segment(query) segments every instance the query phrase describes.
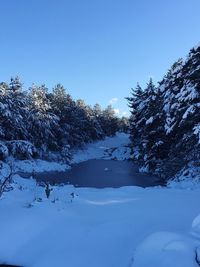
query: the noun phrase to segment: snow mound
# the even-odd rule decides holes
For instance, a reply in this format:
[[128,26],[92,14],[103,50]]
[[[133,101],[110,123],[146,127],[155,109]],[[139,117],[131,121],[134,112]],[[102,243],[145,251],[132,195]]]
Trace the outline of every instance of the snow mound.
[[194,249],[186,237],[183,236],[176,233],[168,232],[155,232],[149,236],[143,241],[141,245],[138,246],[135,252],[133,264],[132,267],[155,267],[157,266],[162,267],[170,267],[174,266],[179,267],[189,267],[196,266]]
[[175,177],[174,177],[168,182],[167,186],[171,188],[187,189],[190,190],[200,189],[200,168],[199,163],[191,162],[179,172],[177,173]]
[[65,171],[65,170],[70,168],[70,166],[69,165],[56,162],[52,162],[38,159],[39,160],[30,160],[16,161],[12,164],[14,164],[15,171],[22,172],[30,173],[35,172],[55,171]]
[[191,234],[196,237],[200,238],[200,214],[193,220],[192,225]]

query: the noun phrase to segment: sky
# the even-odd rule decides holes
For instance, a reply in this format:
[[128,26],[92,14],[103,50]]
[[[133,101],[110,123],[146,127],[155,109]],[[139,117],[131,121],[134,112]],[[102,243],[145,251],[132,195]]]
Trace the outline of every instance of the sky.
[[186,56],[190,49],[200,41],[200,0],[86,0],[0,0],[0,7],[1,12],[0,21],[0,62],[1,66],[0,81],[8,82],[11,76],[19,75],[26,89],[34,83],[46,85],[50,90],[58,83],[63,84],[67,91],[76,99],[81,98],[88,104],[93,105],[98,102],[104,107],[111,103],[120,115],[128,113],[127,101],[123,98],[130,95],[131,88],[138,82],[144,87],[151,76],[155,83],[161,79],[169,68],[178,58]]

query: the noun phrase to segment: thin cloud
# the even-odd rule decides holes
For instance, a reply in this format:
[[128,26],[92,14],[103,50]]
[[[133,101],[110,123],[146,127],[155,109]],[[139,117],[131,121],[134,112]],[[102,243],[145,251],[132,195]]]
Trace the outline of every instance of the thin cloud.
[[118,102],[118,98],[117,97],[113,97],[115,98],[112,98],[109,102],[111,105],[117,103]]

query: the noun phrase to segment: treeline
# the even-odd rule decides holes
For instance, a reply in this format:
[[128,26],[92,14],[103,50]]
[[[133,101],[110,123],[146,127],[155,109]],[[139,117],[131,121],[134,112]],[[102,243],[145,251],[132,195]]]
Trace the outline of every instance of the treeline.
[[131,134],[131,141],[134,153],[133,156],[140,164],[144,170],[162,175],[163,173],[167,177],[173,176],[176,173],[190,162],[194,162],[195,164],[199,164],[200,154],[200,46],[192,49],[185,60],[181,59],[174,63],[157,87],[154,85],[151,78],[145,89],[142,89],[139,84],[132,91],[132,95],[128,99],[131,110],[130,128]]
[[50,151],[59,151],[64,157],[68,155],[70,148],[78,147],[86,143],[103,138],[106,136],[112,136],[118,131],[126,128],[127,120],[118,118],[110,104],[106,109],[102,109],[98,103],[93,107],[86,105],[83,100],[73,100],[70,94],[67,93],[63,86],[59,84],[55,86],[50,93],[45,85],[38,86],[34,85],[28,90],[23,90],[19,77],[11,79],[10,85],[4,82],[0,83],[0,159],[4,159],[9,154],[17,155],[18,157],[25,158],[37,154],[41,156]]

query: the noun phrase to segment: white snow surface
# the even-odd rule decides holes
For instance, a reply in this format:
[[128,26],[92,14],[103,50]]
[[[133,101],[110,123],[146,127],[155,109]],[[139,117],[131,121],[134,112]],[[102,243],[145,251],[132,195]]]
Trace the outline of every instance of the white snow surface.
[[[71,186],[54,187],[49,199],[45,195],[44,188],[37,186],[33,180],[25,180],[16,175],[13,190],[4,194],[0,201],[0,263],[7,263],[33,267],[53,267],[57,266],[84,267],[121,267],[125,266],[150,267],[169,267],[173,266],[180,267],[197,266],[195,262],[195,249],[200,243],[200,220],[193,221],[200,212],[198,201],[200,190],[186,190],[162,188],[153,188],[125,187],[117,189],[93,189],[81,188],[75,189]],[[76,194],[75,199],[70,198],[72,191]],[[196,235],[191,234],[194,227]]]
[[57,171],[65,171],[65,170],[70,168],[70,166],[66,164],[63,164],[58,162],[48,161],[37,159],[35,160],[17,160],[13,162],[15,170],[16,171],[21,171],[29,173],[36,172]]
[[107,137],[103,140],[96,142],[90,144],[77,151],[74,152],[73,156],[72,163],[80,163],[80,162],[92,159],[113,159],[122,160],[130,158],[130,149],[127,147],[130,142],[129,137],[129,135],[124,133],[117,133],[116,136],[112,137]]
[[[44,187],[38,186],[34,180],[23,179],[18,175],[14,175],[13,190],[4,193],[0,199],[0,263],[14,264],[29,267],[114,267],[193,267],[198,266],[195,260],[196,256],[199,257],[200,235],[200,216],[199,199],[200,189],[190,190],[175,188],[167,188],[157,187],[151,188],[129,187],[100,189],[84,188],[75,188],[70,185],[52,187],[50,198],[46,198]],[[118,147],[117,151],[125,150],[128,140],[126,135],[119,134],[115,137],[89,145],[85,151],[79,151],[74,157],[74,162],[79,162],[93,157],[101,158],[110,156],[106,151]],[[118,159],[123,158],[125,154],[118,152]],[[75,193],[74,199],[70,193]]]
[[168,185],[169,188],[176,188],[190,190],[200,189],[200,169],[199,162],[191,162],[186,166],[179,172],[176,175],[173,179],[169,180]]

